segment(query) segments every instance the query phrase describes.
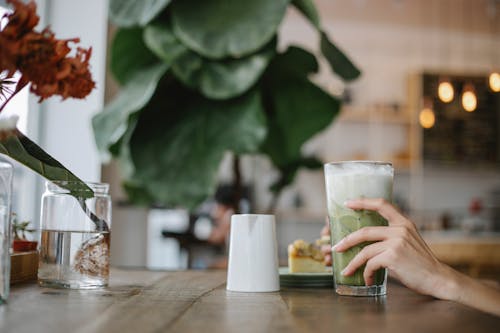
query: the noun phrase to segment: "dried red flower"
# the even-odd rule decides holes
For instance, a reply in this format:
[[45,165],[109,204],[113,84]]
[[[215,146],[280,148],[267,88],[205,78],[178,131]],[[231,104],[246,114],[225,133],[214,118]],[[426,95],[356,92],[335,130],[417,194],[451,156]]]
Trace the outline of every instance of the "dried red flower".
[[[39,18],[36,13],[36,4],[32,1],[26,4],[18,0],[8,0],[14,7],[14,13],[4,15],[2,19],[7,19],[8,23],[0,33],[0,72],[7,71],[7,78],[12,77],[17,70],[21,73],[21,77],[16,86],[14,94],[23,88],[26,84],[31,83],[30,91],[40,97],[40,101],[54,95],[59,95],[64,99],[69,97],[80,98],[86,97],[95,86],[89,68],[89,61],[91,54],[91,48],[85,49],[78,47],[75,56],[67,56],[72,50],[69,43],[80,43],[78,38],[62,40],[56,39],[54,33],[47,27],[39,33],[33,29],[38,24]],[[1,110],[8,100],[0,108]]]

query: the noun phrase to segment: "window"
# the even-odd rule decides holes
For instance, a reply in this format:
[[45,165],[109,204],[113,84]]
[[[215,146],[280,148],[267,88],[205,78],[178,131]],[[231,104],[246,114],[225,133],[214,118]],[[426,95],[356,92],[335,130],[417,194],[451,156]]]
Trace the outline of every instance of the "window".
[[[14,188],[12,202],[12,212],[17,213],[20,220],[32,220],[35,224],[35,200],[34,193],[26,193],[25,189],[29,189],[29,186],[33,184],[33,177],[25,167],[19,165],[15,162],[13,162],[14,168]],[[29,87],[25,87],[22,91],[15,96],[8,104],[2,112],[3,115],[18,115],[19,117],[18,127],[20,131],[29,135],[28,130],[28,117],[29,95]],[[3,17],[4,14],[8,12],[7,8],[0,6],[0,17]],[[7,21],[4,20],[0,28],[1,30]],[[13,79],[17,80],[20,75],[16,75]]]
[[[105,57],[106,53],[108,1],[96,0],[37,0],[37,13],[40,17],[39,29],[49,25],[58,38],[69,38],[80,37],[82,47],[92,46],[91,71],[97,87],[85,100],[67,100],[62,102],[60,97],[49,98],[41,104],[37,103],[38,98],[28,93],[27,89],[18,95],[9,105],[5,113],[14,113],[20,115],[19,129],[42,147],[47,152],[81,178],[88,181],[100,181],[100,163],[92,132],[91,121],[92,115],[102,109],[104,97]],[[30,219],[36,228],[39,222],[40,200],[45,180],[30,170],[13,162],[15,168],[13,210],[18,214],[20,219]],[[4,0],[0,0],[0,16],[4,14],[8,7]]]

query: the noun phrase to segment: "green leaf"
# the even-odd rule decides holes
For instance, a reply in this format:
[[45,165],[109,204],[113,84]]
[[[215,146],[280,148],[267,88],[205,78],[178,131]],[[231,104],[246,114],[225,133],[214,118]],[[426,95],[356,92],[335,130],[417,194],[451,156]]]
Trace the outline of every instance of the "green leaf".
[[123,136],[127,129],[129,116],[143,108],[149,101],[155,92],[157,85],[161,78],[166,72],[169,67],[165,64],[158,64],[135,73],[126,85],[121,89],[116,98],[106,105],[104,109],[93,117],[92,122],[96,144],[104,160],[108,160],[110,157],[107,150]]
[[158,58],[145,46],[143,39],[143,30],[140,28],[133,28],[129,29],[121,29],[115,34],[111,47],[110,54],[110,68],[114,76],[121,84],[125,84],[135,72],[142,70],[142,69],[158,62]]
[[329,40],[325,32],[321,32],[321,50],[323,54],[329,63],[333,71],[339,75],[343,80],[350,81],[355,79],[360,76],[361,72],[338,47]]
[[136,183],[129,181],[124,181],[122,185],[127,195],[129,201],[137,205],[151,207],[151,204],[155,202],[155,198],[148,192],[144,185]]
[[286,73],[287,76],[292,75],[301,77],[305,77],[310,74],[317,73],[319,69],[318,63],[315,56],[309,52],[303,49],[296,46],[290,46],[285,53],[281,53],[280,55],[273,60],[273,65],[269,72],[274,72],[278,71],[282,73]]
[[268,117],[268,123],[269,133],[262,147],[262,151],[270,156],[274,164],[278,167],[287,166],[301,158],[301,148],[304,143],[330,124],[340,109],[340,102],[334,97],[325,92],[307,79],[308,66],[303,66],[301,75],[299,70],[291,68],[288,64],[294,63],[305,64],[310,55],[305,51],[299,52],[295,47],[276,57],[270,65],[264,77],[263,93],[265,97],[265,106]]
[[109,17],[116,25],[124,27],[129,27],[137,25],[143,26],[147,24],[168,6],[171,0],[139,0],[141,1],[133,0],[110,0],[109,9]]
[[40,147],[16,129],[16,134],[8,135],[0,140],[0,152],[8,156],[31,169],[42,176],[51,181],[67,181],[69,182],[59,185],[68,190],[74,197],[92,198],[94,195],[92,189],[60,163],[48,154]]
[[360,71],[349,59],[335,44],[331,42],[325,32],[321,30],[320,18],[312,0],[293,0],[292,3],[311,23],[317,30],[320,34],[320,47],[321,51],[335,73],[337,73],[343,80],[350,81],[359,77],[361,73]]
[[236,1],[216,0],[207,1],[191,0],[183,0],[172,3],[172,19],[174,34],[189,48],[208,58],[220,59],[228,57],[238,58],[253,53],[272,40],[283,18],[290,0],[271,0]]
[[204,96],[214,99],[227,99],[240,95],[254,85],[260,77],[271,59],[275,53],[275,43],[270,43],[268,46],[259,52],[240,59],[232,59],[217,61],[204,58],[191,51],[184,54],[174,63],[172,69],[177,78],[188,86],[201,92]]
[[290,155],[299,152],[301,145],[330,124],[340,107],[339,101],[305,79],[302,80],[296,79],[281,88],[277,86],[274,94],[275,108],[275,119],[286,141],[285,149]]
[[135,167],[132,161],[130,150],[130,141],[138,122],[139,114],[135,113],[129,117],[128,126],[126,131],[123,135],[121,139],[118,143],[120,146],[117,153],[117,161],[122,175],[124,179],[129,179],[134,176],[135,171]]
[[170,64],[174,61],[181,55],[187,52],[188,50],[177,38],[173,33],[169,25],[165,23],[156,23],[147,26],[144,31],[144,42],[152,52],[166,63]]
[[319,30],[320,28],[320,19],[315,6],[312,0],[293,0],[292,2],[295,7],[305,16],[306,16],[311,23]]
[[141,114],[130,142],[131,159],[135,167],[135,174],[131,183],[143,184],[145,192],[154,196],[156,203],[182,206],[192,209],[214,192],[216,184],[218,168],[225,151],[231,150],[238,154],[256,151],[266,135],[265,118],[262,111],[259,96],[255,91],[238,98],[219,102],[206,99],[178,85],[172,84],[166,89],[162,89],[163,94],[155,95],[152,101]]

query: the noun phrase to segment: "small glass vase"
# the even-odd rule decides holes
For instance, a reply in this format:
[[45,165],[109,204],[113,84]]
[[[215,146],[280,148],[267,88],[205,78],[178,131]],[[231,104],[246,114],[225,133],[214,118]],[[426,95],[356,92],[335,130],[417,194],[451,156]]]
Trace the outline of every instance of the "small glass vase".
[[11,232],[11,200],[12,190],[13,168],[11,164],[0,158],[0,304],[5,302],[7,299],[9,294],[10,278]]
[[67,190],[69,182],[46,182],[46,192],[42,196],[41,219],[41,239],[39,247],[40,257],[38,276],[39,285],[43,287],[49,287],[79,289],[91,289],[107,287],[109,278],[111,209],[111,199],[108,193],[109,185],[102,183],[86,183],[94,192],[93,198],[88,198],[88,193],[82,192],[71,193]]

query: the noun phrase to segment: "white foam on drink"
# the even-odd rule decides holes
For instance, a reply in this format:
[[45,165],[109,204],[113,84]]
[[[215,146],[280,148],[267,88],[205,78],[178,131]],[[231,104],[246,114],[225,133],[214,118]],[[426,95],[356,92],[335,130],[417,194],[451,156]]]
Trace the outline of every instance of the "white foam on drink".
[[328,207],[331,212],[334,204],[342,207],[345,201],[362,197],[367,198],[383,198],[389,201],[392,201],[393,173],[393,169],[390,164],[361,162],[346,162],[342,163],[325,164],[325,170],[326,188],[328,200]]

